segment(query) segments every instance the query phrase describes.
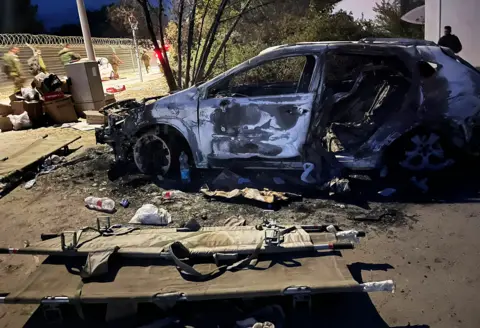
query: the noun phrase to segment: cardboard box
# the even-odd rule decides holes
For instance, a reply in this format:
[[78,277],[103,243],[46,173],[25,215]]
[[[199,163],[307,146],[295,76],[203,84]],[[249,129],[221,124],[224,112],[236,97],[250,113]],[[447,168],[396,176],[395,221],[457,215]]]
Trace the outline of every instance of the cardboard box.
[[86,119],[88,124],[106,124],[107,122],[107,116],[104,115],[97,111],[85,111],[84,114],[86,115]]
[[26,111],[32,124],[33,127],[41,126],[43,122],[44,114],[42,102],[36,101],[29,102],[23,101],[13,101],[11,104],[14,115],[19,115]]
[[0,103],[0,116],[2,116],[4,117],[8,115],[13,114],[13,110],[11,106],[12,105],[4,104]]
[[106,93],[105,94],[105,106],[107,106],[108,105],[116,102],[115,96],[114,94]]
[[9,118],[7,117],[0,117],[0,128],[1,132],[5,132],[13,130],[13,126]]
[[51,117],[54,122],[59,124],[72,122],[76,122],[78,119],[71,96],[67,96],[64,98],[46,102],[44,104],[45,113],[46,113]]
[[43,115],[42,103],[38,101],[27,102],[25,101],[12,101],[11,105],[13,112],[14,115],[19,115],[26,111],[28,112],[30,118],[33,119],[41,118]]
[[70,93],[70,84],[71,82],[67,80],[62,81],[61,91],[64,93]]

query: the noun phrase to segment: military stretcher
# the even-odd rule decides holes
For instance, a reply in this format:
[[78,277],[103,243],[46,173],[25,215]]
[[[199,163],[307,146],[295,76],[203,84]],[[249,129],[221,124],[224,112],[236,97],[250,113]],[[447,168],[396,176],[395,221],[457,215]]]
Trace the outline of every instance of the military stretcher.
[[80,314],[82,305],[121,302],[168,304],[183,302],[279,296],[308,296],[324,293],[394,291],[394,283],[390,281],[359,283],[353,279],[338,250],[351,249],[364,233],[353,231],[341,231],[332,226],[297,226],[281,227],[274,223],[255,227],[205,227],[193,232],[187,229],[111,226],[109,221],[103,228],[99,220],[96,228],[85,228],[75,231],[41,236],[43,240],[22,248],[0,248],[0,253],[32,255],[48,255],[46,259],[18,290],[7,291],[0,295],[0,302],[8,304],[38,304],[50,306],[58,304],[72,304]]

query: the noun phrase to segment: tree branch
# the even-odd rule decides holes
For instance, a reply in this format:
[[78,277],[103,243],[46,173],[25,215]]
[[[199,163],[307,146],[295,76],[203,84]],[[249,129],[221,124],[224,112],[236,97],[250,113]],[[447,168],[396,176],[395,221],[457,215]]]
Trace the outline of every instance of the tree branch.
[[180,0],[180,7],[178,21],[178,32],[177,43],[178,69],[178,73],[177,71],[178,76],[177,80],[179,89],[182,89],[182,27],[183,23],[184,1],[186,0]]
[[219,6],[213,22],[211,26],[207,35],[204,48],[202,50],[202,54],[201,54],[199,63],[195,77],[195,81],[202,80],[204,72],[208,57],[210,53],[220,22],[222,16],[225,8],[229,1],[230,0],[222,0]]
[[190,83],[190,78],[191,60],[192,54],[193,38],[195,21],[196,9],[198,1],[199,0],[194,0],[190,17],[187,42],[187,51],[186,76],[185,83],[186,87],[188,87]]
[[207,1],[204,12],[202,18],[201,23],[199,36],[198,41],[197,48],[194,61],[193,74],[192,73],[193,79],[195,81],[197,62],[198,64],[198,56],[202,39],[203,30],[204,24],[205,19],[208,12],[208,8],[209,6],[210,0],[207,0]]
[[218,59],[221,54],[223,49],[230,38],[230,37],[241,18],[244,15],[252,0],[247,0],[247,2],[242,9],[240,13],[237,17],[235,21],[230,28],[216,52],[209,66],[205,75],[208,76],[212,73],[214,67]]
[[276,3],[274,2],[276,1],[269,1],[271,2],[263,3],[262,4],[252,7],[244,12],[241,13],[241,14],[229,17],[222,20],[221,19],[221,23],[223,23],[236,18],[239,17],[239,16],[255,10],[266,6],[270,4]]

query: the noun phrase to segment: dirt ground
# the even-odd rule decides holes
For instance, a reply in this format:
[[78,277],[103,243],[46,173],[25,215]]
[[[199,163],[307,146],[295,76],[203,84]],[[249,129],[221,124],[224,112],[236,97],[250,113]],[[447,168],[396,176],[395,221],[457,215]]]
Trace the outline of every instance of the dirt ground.
[[[165,203],[159,197],[166,186],[139,174],[127,175],[111,181],[108,174],[113,156],[107,147],[94,147],[93,132],[81,132],[69,129],[46,128],[33,130],[0,134],[0,154],[10,153],[33,138],[48,134],[54,137],[63,134],[83,136],[71,149],[78,149],[68,157],[85,159],[77,164],[60,168],[50,174],[39,177],[35,186],[28,191],[20,185],[0,200],[0,239],[2,246],[21,247],[25,241],[37,241],[41,233],[62,231],[95,224],[98,213],[84,207],[84,198],[90,195],[113,198],[117,203],[123,199],[128,199],[131,205],[126,209],[117,205],[117,212],[111,216],[114,223],[126,223],[142,204],[152,203],[169,211],[173,218],[172,226],[182,226],[189,218],[196,218],[203,226],[220,225],[229,217],[243,217],[250,225],[274,218],[281,223],[310,224],[334,223],[346,228],[365,229],[367,236],[356,250],[343,252],[353,276],[358,280],[368,281],[392,279],[396,282],[396,294],[372,293],[370,297],[382,324],[368,324],[370,318],[358,317],[358,327],[480,327],[480,314],[477,310],[480,286],[480,239],[478,235],[480,228],[480,206],[476,182],[470,181],[473,189],[459,188],[454,197],[421,203],[410,201],[383,202],[376,198],[367,197],[361,202],[360,195],[344,200],[315,197],[292,202],[274,211],[254,204],[228,203],[208,200],[197,192],[187,192],[186,199]],[[43,259],[27,256],[0,256],[0,292],[16,289]],[[36,308],[31,306],[0,305],[0,327],[20,327]],[[345,300],[337,296],[338,306],[343,306]],[[361,216],[371,218],[371,221],[356,221]],[[122,94],[122,99],[136,95],[132,94]]]

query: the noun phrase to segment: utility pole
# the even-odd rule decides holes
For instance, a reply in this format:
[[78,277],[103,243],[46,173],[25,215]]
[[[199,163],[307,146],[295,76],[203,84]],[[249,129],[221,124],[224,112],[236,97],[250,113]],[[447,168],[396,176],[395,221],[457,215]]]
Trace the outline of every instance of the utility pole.
[[131,26],[135,51],[135,56],[136,54],[138,68],[139,78],[141,82],[143,82],[143,78],[142,71],[141,63],[136,35],[136,30],[138,30],[138,22],[132,14],[129,18],[129,22]]
[[95,61],[95,54],[94,49],[92,43],[91,36],[85,5],[83,0],[76,0],[79,17],[86,50],[88,59],[91,60]]
[[439,35],[438,39],[440,39],[442,36],[442,0],[439,0],[439,11],[438,22],[439,28]]

